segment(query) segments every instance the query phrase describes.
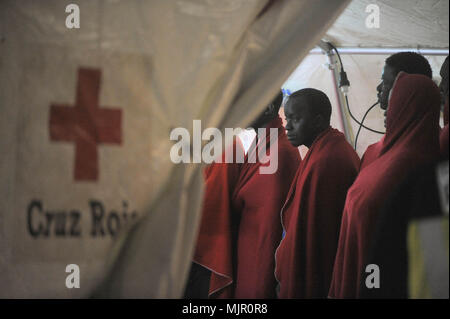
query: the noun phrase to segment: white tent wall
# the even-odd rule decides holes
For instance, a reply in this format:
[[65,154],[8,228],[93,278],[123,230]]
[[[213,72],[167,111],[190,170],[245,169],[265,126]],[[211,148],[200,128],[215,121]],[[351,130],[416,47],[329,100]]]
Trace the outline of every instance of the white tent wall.
[[[176,127],[184,127],[192,133],[192,120],[202,119],[202,127],[242,127],[256,117],[290,75],[343,11],[350,0],[223,0],[219,1],[197,0],[77,0],[81,13],[81,29],[67,29],[65,25],[67,0],[2,0],[0,7],[0,177],[0,297],[36,298],[49,297],[88,297],[95,291],[103,297],[132,297],[179,298],[182,294],[191,260],[199,221],[202,192],[201,165],[174,165],[169,156],[173,141],[169,141],[169,132]],[[386,37],[388,46],[407,46],[448,47],[448,1],[375,1],[382,10],[381,30],[369,30],[364,28],[367,0],[354,0],[325,37],[338,46],[382,47]],[[101,74],[101,84],[98,100],[100,106],[106,105],[122,115],[118,142],[98,147],[99,173],[95,181],[77,180],[74,171],[76,152],[73,143],[52,140],[52,105],[65,103],[66,109],[75,104],[77,95],[77,76],[81,74]],[[349,99],[353,112],[359,119],[368,106],[374,102],[384,60],[382,56],[342,56],[351,84]],[[334,105],[333,125],[341,129],[330,71],[321,66],[328,60],[324,55],[310,55],[286,84],[291,90],[308,86],[324,90]],[[93,198],[105,205],[105,219],[127,212],[138,212],[132,232],[127,227],[113,237],[91,230],[93,208],[88,204]],[[82,236],[75,237],[46,234],[41,226],[58,213],[81,212]],[[66,284],[66,264],[80,265],[81,289],[67,289]],[[380,136],[363,131],[358,149],[359,153]],[[366,123],[382,129],[382,112],[378,109],[371,113]],[[42,201],[42,213],[37,205],[32,216],[28,208],[35,199]],[[443,58],[437,58],[432,64],[436,75]],[[409,27],[408,21],[416,21],[420,32]],[[31,236],[29,229],[41,231],[39,236]],[[396,29],[396,23],[401,20],[401,28]]]
[[[377,93],[376,88],[381,81],[381,76],[385,61],[388,55],[341,55],[342,61],[350,83],[348,98],[351,111],[354,116],[359,120],[361,120],[368,108],[377,101]],[[306,57],[289,78],[283,85],[283,88],[289,89],[291,92],[308,87],[316,88],[325,92],[330,99],[333,107],[331,122],[332,126],[342,131],[343,129],[339,107],[332,75],[332,71],[328,69],[328,59],[326,55],[322,54],[311,54]],[[384,112],[381,108],[377,106],[369,112],[365,120],[364,124],[369,127],[379,131],[384,131]],[[361,157],[368,145],[378,141],[383,135],[374,133],[362,128],[358,139],[357,152]],[[439,72],[445,56],[426,56],[433,70],[433,78],[438,85],[441,79]],[[351,125],[354,139],[356,135],[359,125],[348,116],[348,120]]]
[[[241,40],[235,47],[227,62],[225,72],[218,77],[217,82],[209,83],[210,89],[197,117],[206,119],[204,127],[216,126],[222,129],[226,127],[243,127],[257,116],[275,95],[284,81],[308,52],[319,40],[322,35],[332,24],[347,4],[346,0],[332,2],[322,0],[313,2],[307,1],[273,1],[266,11],[255,19],[242,34]],[[164,268],[165,264],[148,254],[147,242],[155,237],[152,231],[155,227],[151,215],[158,214],[166,214],[168,205],[173,207],[178,194],[169,194],[168,202],[156,203],[149,218],[141,223],[125,243],[109,277],[99,295],[111,297],[180,297],[183,291],[185,282],[190,265],[195,242],[200,213],[199,206],[192,205],[196,198],[200,199],[198,188],[200,173],[199,167],[188,167],[184,173],[182,189],[174,179],[165,191],[179,190],[179,216],[173,249],[164,255],[170,258],[169,263],[170,268]],[[155,270],[154,276],[148,277],[148,269]],[[136,278],[145,278],[145,282],[153,285],[148,286]],[[161,234],[164,238],[168,234]]]
[[[324,39],[331,42],[338,47],[357,47],[380,48],[398,47],[415,48],[449,48],[449,0],[353,0],[328,31]],[[367,10],[369,5],[376,5],[379,10],[379,28],[367,28],[366,21],[372,12],[374,8]]]
[[[0,0],[0,177],[0,297],[34,298],[57,297],[88,297],[95,291],[102,297],[176,298],[181,297],[191,261],[200,215],[202,180],[200,165],[186,164],[174,165],[169,154],[174,143],[168,137],[174,127],[185,127],[192,134],[193,119],[201,119],[203,127],[243,127],[260,113],[295,68],[320,39],[350,1],[346,0],[284,0],[280,1],[252,0],[203,1],[199,0],[75,0],[80,9],[80,29],[66,29],[66,1]],[[67,289],[67,264],[80,265],[80,289]],[[113,115],[116,121],[98,120],[93,105]],[[71,215],[81,218],[76,231],[64,230]],[[75,109],[74,105],[88,107],[87,114],[65,117]],[[91,158],[77,160],[82,152],[74,142],[90,149]],[[124,228],[117,229],[119,215],[127,216]],[[77,169],[87,163],[89,175],[80,175]],[[114,138],[103,134],[97,124],[107,128]],[[59,216],[58,231],[54,230],[54,217]],[[97,224],[101,214],[104,229]],[[84,121],[66,123],[68,119]]]

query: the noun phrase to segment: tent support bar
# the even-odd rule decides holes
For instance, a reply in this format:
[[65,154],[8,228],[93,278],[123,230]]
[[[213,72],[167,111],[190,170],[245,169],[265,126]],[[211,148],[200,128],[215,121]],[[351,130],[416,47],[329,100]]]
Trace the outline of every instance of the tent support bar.
[[[419,53],[423,55],[432,56],[445,56],[449,55],[449,49],[429,48],[370,48],[348,47],[339,47],[338,50],[341,55],[347,54],[364,55],[390,55],[399,52],[410,51]],[[321,41],[317,48],[312,49],[309,53],[312,54],[323,54],[328,52],[327,47],[323,45],[327,43],[322,41]]]
[[329,63],[328,64],[331,74],[339,111],[341,125],[345,136],[348,142],[353,146],[353,141],[354,137],[353,130],[349,122],[348,117],[346,106],[347,106],[344,94],[343,94],[338,85],[339,81],[339,76],[338,59],[336,53],[332,50],[330,45],[326,42],[320,41],[319,45],[321,54],[326,54],[328,58]]
[[344,95],[338,86],[339,80],[339,74],[337,58],[335,54],[330,52],[327,54],[329,62],[329,66],[331,73],[334,88],[338,105],[340,118],[345,137],[350,144],[353,145],[353,140],[354,134],[351,125],[348,120],[345,97]]
[[[341,123],[345,135],[348,142],[353,146],[353,137],[354,139],[353,131],[348,119],[347,109],[344,107],[347,106],[344,94],[341,91],[338,86],[339,80],[339,71],[337,67],[338,64],[336,54],[328,42],[322,40],[318,43],[317,47],[310,51],[310,54],[326,54],[329,61],[329,67],[332,73],[334,87],[339,108]],[[341,47],[337,49],[340,54],[383,55],[390,55],[399,52],[410,51],[419,53],[423,55],[432,56],[449,56],[449,49],[435,48],[371,48],[349,47]]]

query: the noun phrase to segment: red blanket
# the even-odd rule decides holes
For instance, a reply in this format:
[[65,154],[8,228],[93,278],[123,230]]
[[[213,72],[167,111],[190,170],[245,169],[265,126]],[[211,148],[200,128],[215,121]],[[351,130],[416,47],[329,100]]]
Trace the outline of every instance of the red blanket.
[[384,138],[384,134],[383,137],[377,142],[368,146],[361,159],[361,163],[359,171],[360,170],[361,170],[373,162],[378,156],[379,155],[382,148]]
[[[242,168],[237,186],[233,195],[233,206],[235,210],[240,212],[240,221],[237,248],[236,281],[234,298],[274,298],[276,285],[274,274],[274,253],[281,239],[282,229],[279,215],[295,173],[301,160],[298,149],[292,146],[288,140],[281,119],[278,117],[267,126],[265,138],[259,141],[258,145],[266,144],[267,154],[269,150],[270,128],[277,128],[279,132],[276,136],[278,145],[278,168],[274,174],[261,174],[260,167],[270,165],[259,162],[255,163],[249,163],[248,159],[252,157],[252,153],[257,151],[259,147],[250,149]],[[271,144],[275,141],[272,137]]]
[[388,107],[386,123],[386,131],[379,157],[361,172],[348,192],[343,215],[338,248],[329,296],[335,298],[356,298],[360,295],[359,287],[361,280],[365,280],[367,256],[381,209],[384,203],[394,189],[414,170],[421,166],[436,160],[439,154],[439,91],[436,85],[428,78],[422,75],[412,75],[401,72],[397,78]]
[[[237,223],[233,222],[237,213],[232,210],[231,197],[237,183],[239,177],[241,164],[235,162],[231,163],[225,163],[225,152],[222,157],[222,163],[213,163],[206,168],[204,172],[205,180],[205,190],[203,203],[202,216],[196,249],[193,261],[212,271],[211,273],[209,294],[219,292],[225,297],[231,297],[231,291],[230,286],[233,281],[232,248],[234,239],[233,236],[233,227]],[[233,147],[235,156],[237,148],[243,152],[244,148],[238,137],[234,142]]]
[[[212,164],[207,168],[202,220],[195,254],[194,261],[212,271],[209,293],[211,298],[274,298],[275,284],[273,255],[281,237],[281,228],[279,213],[294,174],[300,162],[299,151],[288,142],[280,117],[268,124],[265,137],[259,141],[258,146],[250,149],[243,164]],[[256,163],[248,163],[253,154],[258,151],[263,142],[269,155],[270,147],[270,131],[270,127],[278,129],[277,139],[278,147],[278,170],[273,174],[260,174],[260,167],[271,165],[261,163],[255,155]]]
[[279,298],[326,298],[330,284],[334,259],[337,247],[341,217],[347,190],[356,178],[360,164],[359,157],[347,141],[342,133],[330,127],[316,138],[299,168],[282,211],[282,222],[286,232],[285,236],[276,252],[276,277],[280,284]]

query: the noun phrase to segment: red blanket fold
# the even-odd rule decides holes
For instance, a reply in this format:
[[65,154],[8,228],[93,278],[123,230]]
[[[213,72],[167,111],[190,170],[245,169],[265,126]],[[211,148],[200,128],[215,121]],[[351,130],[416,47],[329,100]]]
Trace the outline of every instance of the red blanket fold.
[[330,127],[316,138],[299,168],[282,211],[282,221],[286,234],[276,252],[276,277],[280,284],[279,298],[326,298],[328,292],[338,240],[341,216],[347,190],[353,182],[357,175],[360,162],[357,154],[339,131]]
[[419,167],[437,159],[439,152],[439,143],[438,139],[439,129],[439,91],[436,85],[428,78],[422,75],[412,75],[401,72],[394,86],[387,114],[386,131],[379,157],[368,166],[363,169],[348,192],[343,214],[338,249],[335,262],[332,281],[329,296],[335,298],[355,298],[359,296],[359,286],[365,272],[368,252],[380,211],[384,202],[395,188],[403,181],[405,177]]
[[360,171],[367,166],[373,162],[379,155],[381,151],[383,143],[384,138],[384,134],[383,137],[377,142],[368,146],[361,159]]
[[[274,256],[275,250],[281,239],[282,231],[279,213],[284,202],[292,180],[301,160],[298,149],[292,146],[288,140],[281,119],[278,117],[267,126],[266,137],[258,142],[258,146],[266,143],[266,152],[269,153],[269,147],[270,128],[277,128],[279,132],[276,136],[278,145],[278,170],[273,174],[261,174],[260,167],[270,165],[259,162],[249,163],[247,159],[251,158],[252,152],[256,152],[259,148],[251,148],[242,167],[238,183],[233,195],[233,209],[240,212],[240,221],[237,248],[236,280],[234,298],[274,298],[276,285],[274,274]],[[271,144],[275,141],[272,137]]]
[[[293,176],[300,162],[300,156],[297,148],[293,147],[288,141],[280,117],[268,124],[265,137],[259,141],[258,147],[250,149],[243,164],[211,164],[205,172],[206,180],[202,220],[195,254],[194,261],[212,271],[209,293],[211,298],[269,298],[274,297],[275,286],[274,271],[274,251],[281,237],[281,226],[279,218],[279,213],[290,185]],[[270,148],[269,140],[273,145],[274,139],[270,140],[270,128],[277,128],[279,132],[276,136],[278,147],[278,170],[273,174],[260,174],[259,168],[270,164],[263,164],[257,159],[256,163],[248,163],[251,153],[259,151],[260,146],[265,142],[267,155]]]
[[[222,157],[222,163],[213,163],[206,168],[204,172],[205,180],[205,189],[202,212],[202,216],[196,248],[193,261],[212,271],[210,282],[209,295],[220,291],[223,297],[231,297],[231,289],[224,289],[233,282],[232,250],[233,242],[232,234],[233,216],[237,214],[232,210],[231,197],[239,177],[241,164],[235,162],[231,163],[225,163],[225,152]],[[244,153],[243,145],[237,137],[233,142],[234,156],[239,148]]]

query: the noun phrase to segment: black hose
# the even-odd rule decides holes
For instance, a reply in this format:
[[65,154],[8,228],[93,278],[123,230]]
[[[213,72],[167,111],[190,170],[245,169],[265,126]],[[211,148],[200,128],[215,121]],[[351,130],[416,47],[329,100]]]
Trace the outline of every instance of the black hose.
[[357,145],[358,137],[360,133],[362,126],[363,128],[362,124],[364,121],[366,117],[370,111],[371,110],[377,105],[379,104],[379,101],[378,101],[372,105],[365,113],[362,119],[361,124],[359,127],[355,140],[355,151],[357,147]]
[[[349,105],[347,96],[345,96],[346,101],[347,105],[347,107],[349,114],[351,117],[359,126],[364,128],[374,133],[381,134],[385,134],[385,132],[382,132],[371,128],[366,126],[361,123],[364,121],[359,122],[353,115],[351,112],[350,107]],[[378,102],[377,103],[378,105]]]
[[[385,132],[382,132],[363,125],[363,121],[360,122],[360,121],[356,119],[356,117],[352,114],[348,100],[348,98],[346,94],[345,97],[346,103],[347,105],[347,109],[351,118],[360,126],[359,130],[362,127],[374,133],[381,134],[385,134]],[[344,70],[344,66],[341,59],[340,55],[337,49],[332,43],[328,42],[328,43],[333,50],[335,51],[338,57],[341,68],[341,72],[345,72]]]

